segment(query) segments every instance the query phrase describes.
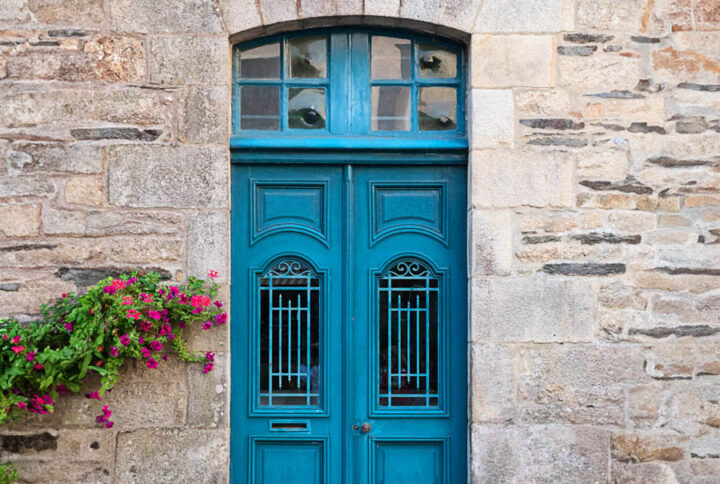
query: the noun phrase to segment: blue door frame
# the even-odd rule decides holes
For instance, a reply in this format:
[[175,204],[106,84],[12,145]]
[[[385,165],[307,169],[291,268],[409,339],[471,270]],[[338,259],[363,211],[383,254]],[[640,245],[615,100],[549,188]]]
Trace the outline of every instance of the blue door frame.
[[[231,483],[379,483],[388,484],[463,483],[467,481],[467,360],[466,185],[467,139],[465,135],[464,52],[459,45],[436,38],[394,31],[347,28],[284,34],[244,44],[237,51],[277,41],[281,43],[300,35],[328,35],[328,79],[285,80],[285,66],[279,79],[267,81],[239,79],[237,65],[233,70],[233,92],[231,265],[232,269],[231,394]],[[374,33],[412,39],[412,59],[420,42],[432,42],[457,53],[457,76],[452,79],[422,79],[416,69],[405,85],[412,86],[414,103],[420,86],[440,85],[458,88],[457,128],[449,131],[419,131],[416,113],[409,132],[370,131],[369,86],[399,83],[369,79],[370,42]],[[275,85],[280,90],[300,86],[324,86],[328,99],[327,124],[320,130],[287,129],[287,116],[282,113],[281,128],[274,132],[239,129],[239,91],[246,85]],[[281,110],[286,110],[287,93],[280,95]]]

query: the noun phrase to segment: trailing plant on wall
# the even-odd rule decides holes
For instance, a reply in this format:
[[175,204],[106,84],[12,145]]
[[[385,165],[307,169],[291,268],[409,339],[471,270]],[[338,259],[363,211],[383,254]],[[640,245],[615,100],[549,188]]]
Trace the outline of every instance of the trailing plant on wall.
[[[120,381],[120,369],[126,359],[130,358],[142,361],[151,370],[168,360],[167,351],[173,349],[182,361],[204,363],[202,372],[207,373],[213,370],[214,355],[211,351],[201,355],[191,353],[182,332],[193,324],[201,324],[204,331],[227,322],[222,302],[215,299],[219,286],[214,281],[218,273],[210,270],[208,282],[191,276],[185,286],[161,285],[158,273],[132,274],[103,280],[82,295],[64,294],[52,304],[41,306],[41,318],[28,324],[12,320],[0,320],[0,425],[20,419],[29,414],[52,414],[56,400],[66,394],[81,392],[84,378],[92,371],[100,375],[100,387],[86,394],[87,398],[97,400],[99,408],[104,394]],[[0,484],[7,484],[17,480],[17,472],[11,463],[0,465]],[[98,425],[108,428],[113,427],[112,410],[104,404],[96,418]]]

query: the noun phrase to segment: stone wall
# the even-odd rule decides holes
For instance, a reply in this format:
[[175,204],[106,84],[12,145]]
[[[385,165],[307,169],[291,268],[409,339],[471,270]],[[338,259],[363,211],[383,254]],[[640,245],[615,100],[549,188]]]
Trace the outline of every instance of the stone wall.
[[[82,289],[105,275],[131,267],[154,267],[176,281],[217,268],[228,286],[228,171],[229,38],[257,36],[288,20],[295,29],[311,17],[367,15],[426,22],[468,33],[471,71],[470,247],[471,475],[473,482],[716,482],[720,473],[720,134],[720,5],[714,0],[336,0],[3,0],[0,9],[0,262],[0,314],[29,318],[39,305],[57,294]],[[118,417],[112,431],[96,429],[88,400],[72,396],[59,405],[55,416],[10,428],[0,440],[0,460],[12,459],[29,482],[226,482],[229,455],[227,333],[193,335],[193,348],[218,350],[220,362],[209,377],[176,362],[156,372],[130,365],[125,380],[107,397]]]

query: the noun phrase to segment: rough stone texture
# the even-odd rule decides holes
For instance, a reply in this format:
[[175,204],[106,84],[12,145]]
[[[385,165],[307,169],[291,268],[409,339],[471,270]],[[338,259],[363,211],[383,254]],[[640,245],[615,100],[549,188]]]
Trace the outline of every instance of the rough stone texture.
[[[31,319],[41,304],[64,292],[83,290],[100,279],[139,267],[159,271],[167,281],[220,271],[222,299],[229,300],[228,110],[230,101],[228,36],[254,38],[288,20],[288,29],[336,22],[319,16],[352,15],[362,24],[378,21],[358,16],[383,16],[386,28],[410,19],[464,31],[469,42],[470,205],[468,215],[468,285],[470,306],[471,476],[473,482],[715,483],[720,472],[720,252],[720,9],[713,0],[364,0],[293,1],[285,0],[5,0],[0,9],[0,315]],[[129,364],[123,383],[108,397],[119,421],[110,432],[95,429],[96,405],[81,396],[65,398],[50,419],[31,419],[2,431],[14,434],[0,458],[14,460],[27,482],[228,482],[230,324],[211,332],[193,329],[188,334],[192,350],[218,352],[215,372],[203,376],[199,365],[185,366],[173,360],[156,371]]]

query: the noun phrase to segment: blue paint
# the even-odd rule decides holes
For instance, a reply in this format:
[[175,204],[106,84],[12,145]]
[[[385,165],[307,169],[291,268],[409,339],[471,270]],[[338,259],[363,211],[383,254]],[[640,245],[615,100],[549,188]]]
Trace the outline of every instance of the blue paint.
[[[467,142],[464,119],[465,61],[462,47],[439,39],[384,30],[325,29],[280,35],[244,44],[243,48],[300,35],[328,34],[328,79],[275,80],[277,86],[322,85],[327,89],[327,121],[324,130],[239,131],[238,78],[233,83],[232,190],[232,308],[231,483],[373,483],[398,484],[466,482],[467,431],[466,184]],[[420,79],[414,71],[408,85],[453,85],[458,87],[458,125],[455,131],[419,131],[414,113],[411,132],[374,132],[370,130],[370,33],[404,37],[453,49],[458,55],[457,79]],[[310,271],[294,279],[276,268],[285,261],[294,261]],[[397,272],[399,262],[419,264],[410,277]],[[287,99],[283,93],[280,112],[285,114]],[[369,433],[359,430],[363,423],[370,423]]]

